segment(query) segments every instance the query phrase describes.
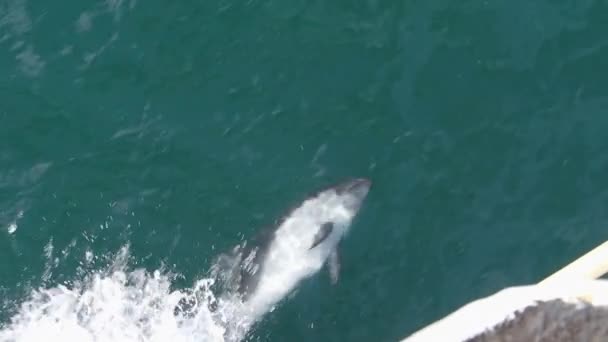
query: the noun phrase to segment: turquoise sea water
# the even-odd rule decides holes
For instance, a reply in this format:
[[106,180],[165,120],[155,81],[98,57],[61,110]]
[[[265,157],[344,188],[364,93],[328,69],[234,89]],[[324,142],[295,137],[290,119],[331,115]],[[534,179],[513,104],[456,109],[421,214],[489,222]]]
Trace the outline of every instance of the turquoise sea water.
[[[93,286],[95,274],[121,289],[143,289],[137,281],[127,286],[110,276],[115,271],[147,270],[152,284],[155,270],[168,288],[149,296],[160,302],[206,278],[215,257],[274,221],[308,193],[351,176],[371,178],[372,190],[350,233],[341,245],[342,266],[339,284],[331,286],[324,271],[307,280],[249,332],[253,341],[396,341],[467,302],[506,287],[539,280],[608,237],[608,3],[604,1],[336,1],[332,2],[214,1],[69,1],[0,0],[0,339],[17,330],[25,335],[48,334],[45,316],[60,325],[70,321],[70,314],[51,306],[30,321],[22,318],[57,299],[60,284],[78,294]],[[102,315],[125,300],[102,291],[90,297],[103,304],[94,315],[102,325],[116,322]],[[165,340],[160,332],[147,333],[138,320],[118,309],[116,316],[135,327],[135,334]],[[184,334],[203,340],[211,322]],[[44,299],[31,301],[40,288],[52,290]],[[127,260],[116,267],[122,247]],[[103,331],[91,329],[91,336],[103,336]],[[161,317],[151,325],[165,327]]]

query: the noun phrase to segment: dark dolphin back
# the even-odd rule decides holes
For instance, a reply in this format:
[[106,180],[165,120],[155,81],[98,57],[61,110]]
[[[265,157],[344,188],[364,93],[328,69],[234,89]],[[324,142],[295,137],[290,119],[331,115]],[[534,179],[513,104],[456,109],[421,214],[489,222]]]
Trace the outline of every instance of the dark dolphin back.
[[[244,299],[248,298],[258,285],[263,268],[264,261],[271,243],[274,239],[276,229],[282,225],[288,217],[290,217],[296,209],[300,207],[305,200],[316,197],[321,193],[330,189],[340,190],[350,181],[356,178],[350,178],[345,181],[333,184],[305,194],[303,198],[291,206],[288,211],[277,220],[273,226],[263,229],[250,240],[246,242],[241,250],[240,277],[238,291]],[[328,234],[327,234],[319,240],[323,240]]]
[[242,250],[240,268],[240,280],[238,290],[244,300],[248,298],[258,285],[262,271],[264,260],[271,244],[275,236],[275,229],[272,227],[267,227],[254,236],[251,240],[246,242]]

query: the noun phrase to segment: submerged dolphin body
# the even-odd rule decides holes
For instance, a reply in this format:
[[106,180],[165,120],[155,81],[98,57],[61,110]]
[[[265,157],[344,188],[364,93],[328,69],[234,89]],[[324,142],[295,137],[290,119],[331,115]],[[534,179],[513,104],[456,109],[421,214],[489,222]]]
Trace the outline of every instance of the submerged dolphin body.
[[370,180],[358,178],[349,180],[321,191],[308,198],[295,208],[273,229],[264,230],[240,249],[240,268],[236,273],[239,292],[243,303],[255,318],[270,309],[293,290],[299,282],[317,273],[326,263],[329,269],[331,282],[336,284],[339,273],[338,244],[348,231],[352,221],[358,212],[369,191],[371,184]]

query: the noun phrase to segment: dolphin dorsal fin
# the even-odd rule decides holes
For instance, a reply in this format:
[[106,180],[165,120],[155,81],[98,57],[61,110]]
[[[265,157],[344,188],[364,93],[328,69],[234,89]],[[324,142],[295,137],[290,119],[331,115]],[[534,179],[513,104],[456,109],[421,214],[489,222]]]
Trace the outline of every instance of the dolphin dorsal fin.
[[329,222],[327,222],[322,225],[317,233],[314,238],[311,247],[308,249],[311,249],[315,247],[325,240],[330,234],[333,230],[333,223]]

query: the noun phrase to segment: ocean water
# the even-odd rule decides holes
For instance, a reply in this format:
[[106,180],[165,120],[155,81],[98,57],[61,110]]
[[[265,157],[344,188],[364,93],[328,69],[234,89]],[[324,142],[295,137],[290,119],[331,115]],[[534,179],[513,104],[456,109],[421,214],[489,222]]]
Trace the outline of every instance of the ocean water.
[[[472,300],[508,286],[533,283],[608,238],[608,3],[604,1],[333,1],[180,1],[170,2],[126,0],[74,1],[0,0],[0,341],[222,341],[222,324],[206,305],[216,301],[214,259],[276,220],[311,192],[353,176],[372,179],[372,189],[341,248],[342,263],[339,282],[332,286],[325,269],[308,279],[246,332],[249,341],[396,341]],[[195,311],[176,312],[175,307],[186,300]]]

